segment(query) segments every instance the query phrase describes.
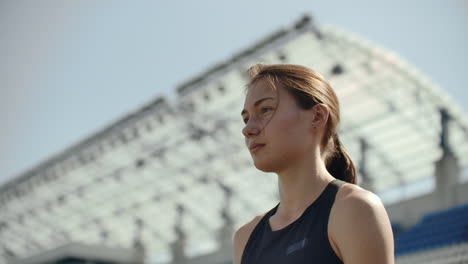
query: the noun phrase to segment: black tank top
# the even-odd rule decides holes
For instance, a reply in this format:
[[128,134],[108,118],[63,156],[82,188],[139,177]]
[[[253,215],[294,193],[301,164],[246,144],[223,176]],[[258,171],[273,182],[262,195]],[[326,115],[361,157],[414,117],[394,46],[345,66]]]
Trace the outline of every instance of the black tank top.
[[279,203],[264,216],[253,230],[245,247],[242,257],[241,264],[309,264],[313,263],[328,264],[342,264],[343,262],[337,257],[330,244],[327,231],[329,215],[338,190],[345,182],[335,179],[327,185],[323,192],[318,197],[303,213],[298,219],[284,228],[273,232],[269,223],[269,219],[277,210]]

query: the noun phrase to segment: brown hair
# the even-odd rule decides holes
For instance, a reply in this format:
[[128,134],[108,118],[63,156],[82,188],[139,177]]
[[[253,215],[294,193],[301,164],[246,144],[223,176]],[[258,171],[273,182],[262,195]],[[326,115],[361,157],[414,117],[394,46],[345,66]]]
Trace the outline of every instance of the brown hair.
[[272,88],[275,89],[275,84],[280,83],[295,99],[299,107],[307,110],[318,104],[323,104],[327,106],[329,110],[329,117],[327,121],[326,128],[321,144],[324,150],[326,169],[336,178],[353,184],[357,183],[355,167],[345,148],[339,139],[337,131],[340,119],[340,111],[338,98],[326,79],[319,73],[311,69],[301,65],[283,64],[266,65],[262,64],[254,64],[247,72],[250,79],[247,88],[251,87],[260,80],[266,79],[270,83]]

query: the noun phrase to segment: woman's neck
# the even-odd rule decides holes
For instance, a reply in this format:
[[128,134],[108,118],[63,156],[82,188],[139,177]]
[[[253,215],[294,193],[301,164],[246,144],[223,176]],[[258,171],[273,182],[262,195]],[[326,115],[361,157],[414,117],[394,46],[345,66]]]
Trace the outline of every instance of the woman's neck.
[[280,205],[275,214],[286,220],[289,219],[294,219],[300,216],[307,207],[317,199],[328,183],[335,178],[327,171],[323,161],[319,158],[314,158],[302,164],[287,169],[279,173],[278,174],[278,184],[280,196]]

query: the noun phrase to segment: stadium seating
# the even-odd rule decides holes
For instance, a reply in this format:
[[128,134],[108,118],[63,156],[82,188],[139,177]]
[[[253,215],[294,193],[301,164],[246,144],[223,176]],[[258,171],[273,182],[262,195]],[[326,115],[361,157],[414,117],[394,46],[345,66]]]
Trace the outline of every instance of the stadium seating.
[[437,248],[453,246],[466,243],[468,242],[468,204],[464,204],[447,210],[435,212],[426,215],[422,218],[421,222],[406,230],[399,232],[398,233],[395,238],[395,255],[397,256],[414,253],[421,251],[433,250]]
[[397,256],[395,260],[395,264],[468,264],[468,243],[463,243],[461,244],[457,244],[452,246],[448,246],[425,251],[420,251]]

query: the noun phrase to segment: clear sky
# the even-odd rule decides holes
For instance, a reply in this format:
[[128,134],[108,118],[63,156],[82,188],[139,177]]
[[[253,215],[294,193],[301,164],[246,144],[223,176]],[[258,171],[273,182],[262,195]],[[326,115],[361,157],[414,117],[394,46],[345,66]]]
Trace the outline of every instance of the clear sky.
[[290,26],[304,14],[312,15],[318,24],[330,24],[355,33],[397,53],[436,83],[468,111],[468,0],[445,0],[381,1],[377,0],[339,1],[290,0],[286,1],[222,1],[218,0],[178,1],[124,1],[0,0],[0,183],[17,176],[103,128],[144,104],[162,95],[172,99],[177,85],[202,72],[215,63],[227,59],[279,28]]

